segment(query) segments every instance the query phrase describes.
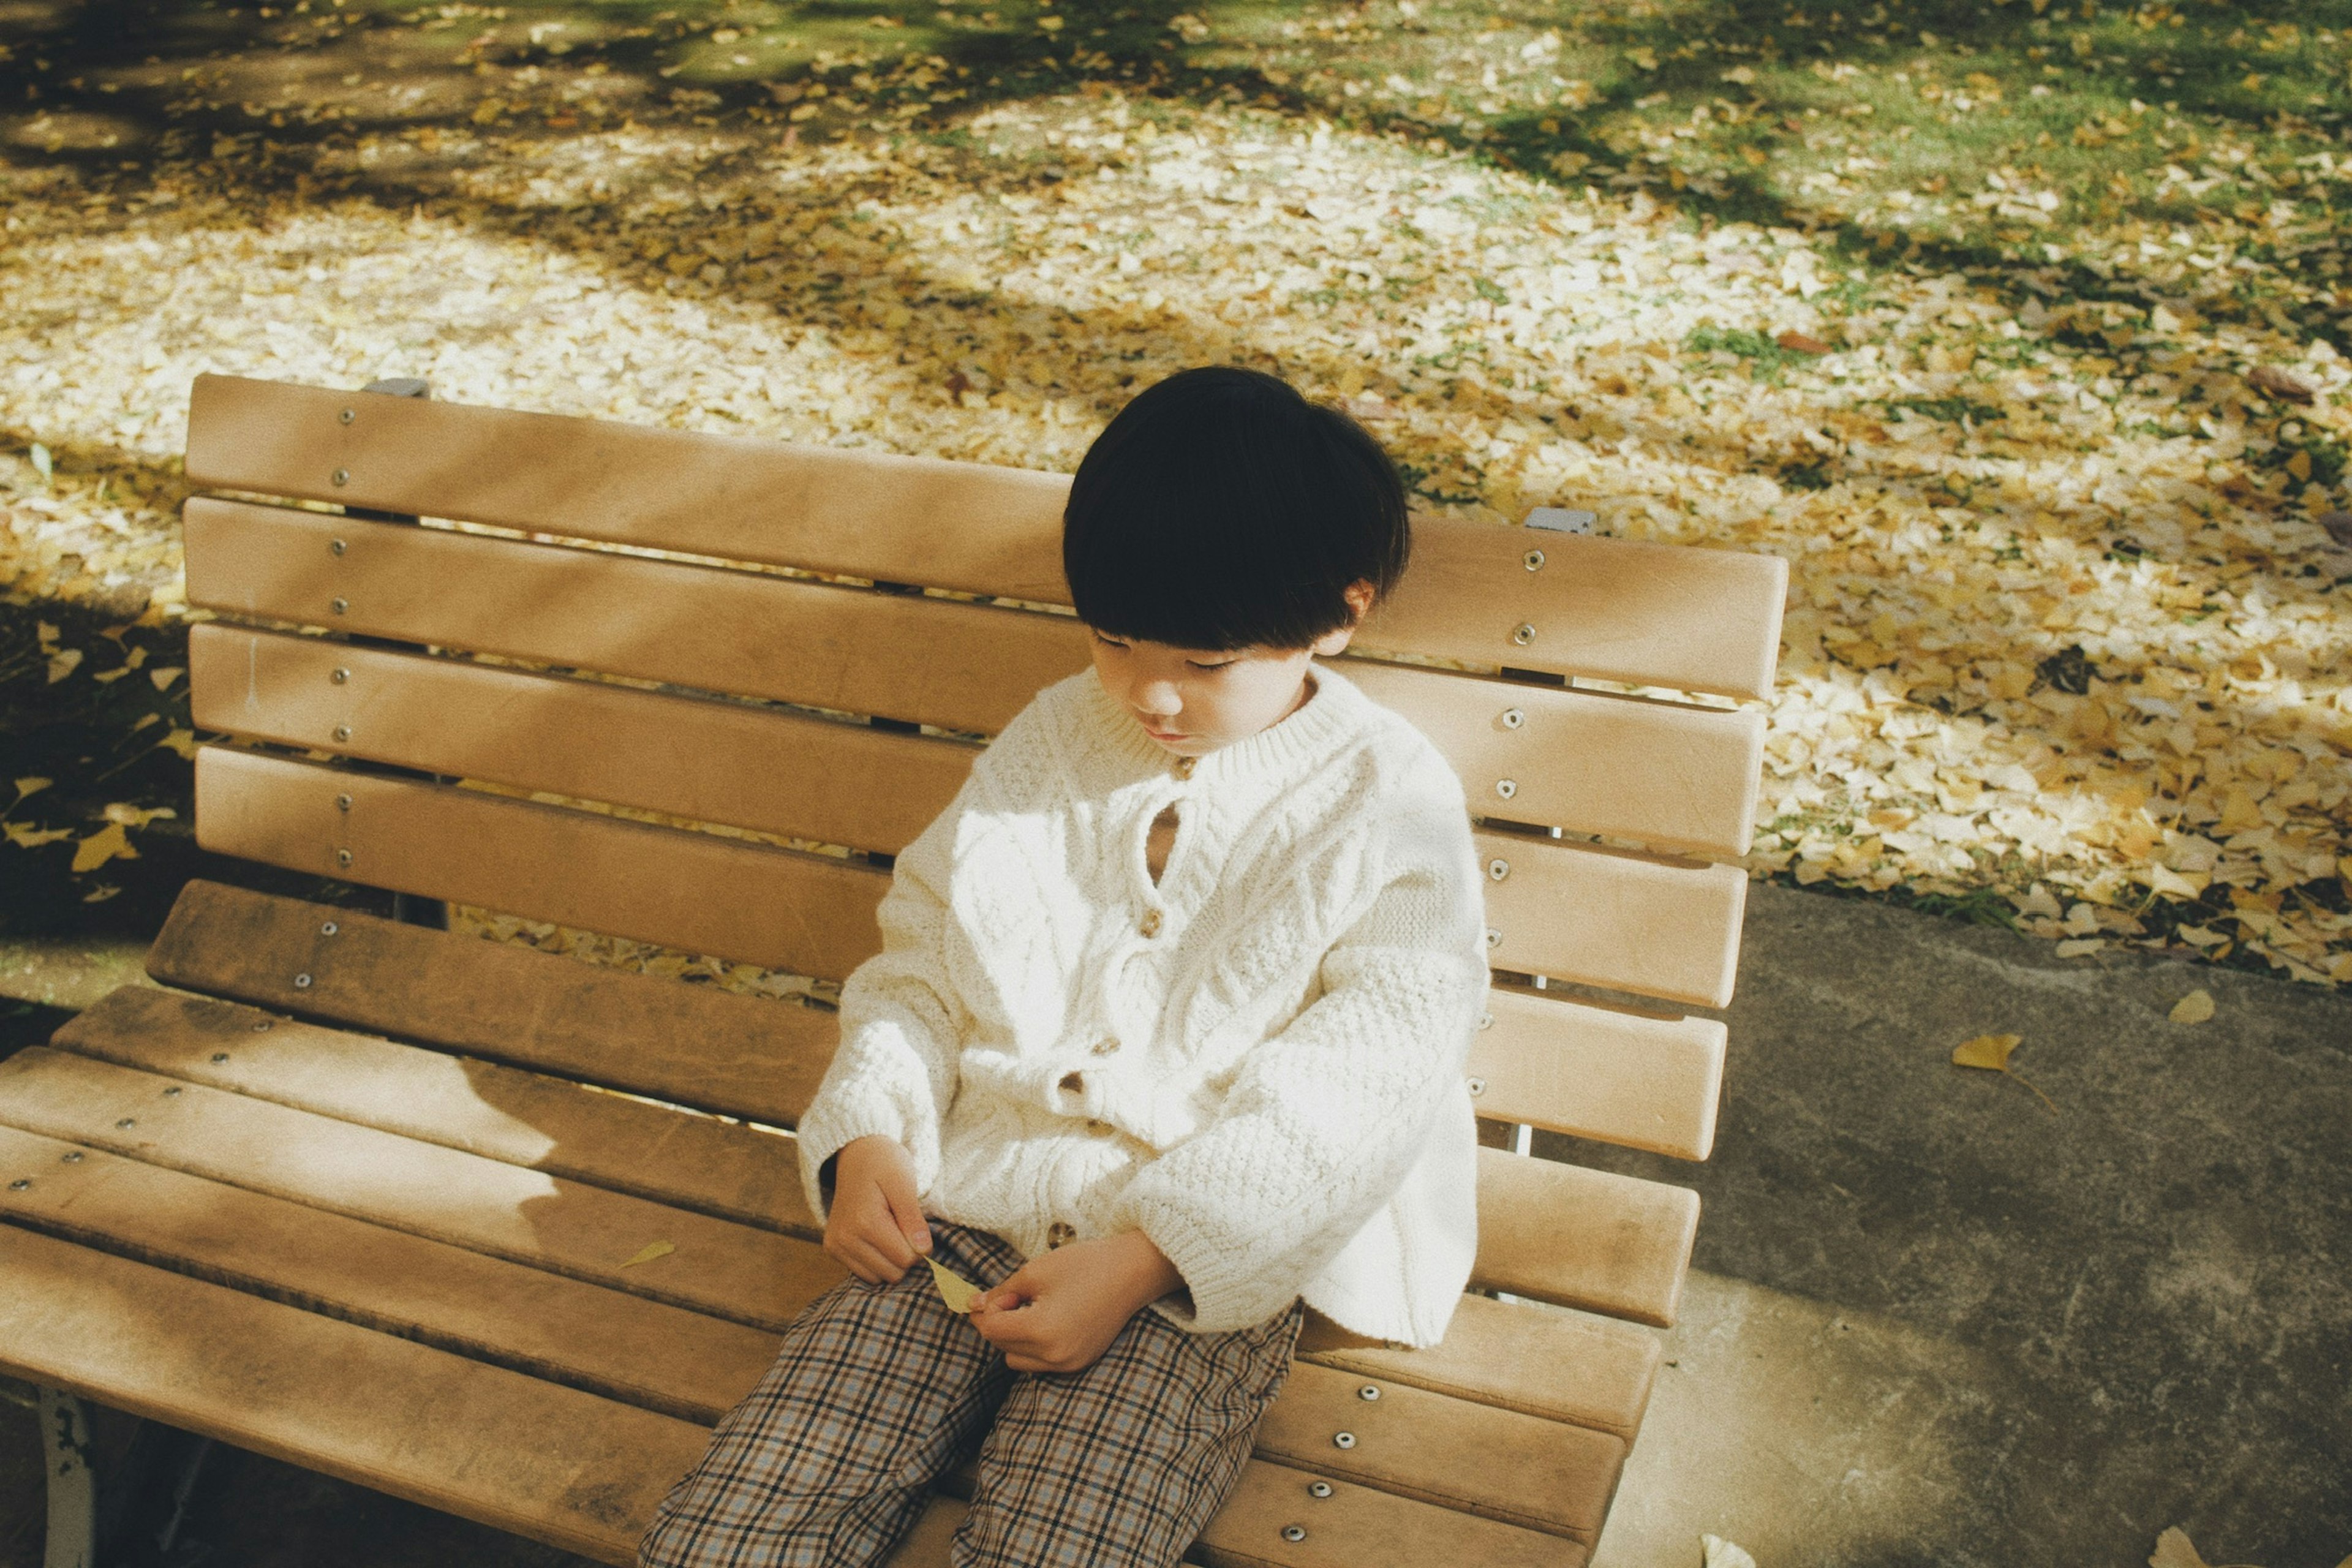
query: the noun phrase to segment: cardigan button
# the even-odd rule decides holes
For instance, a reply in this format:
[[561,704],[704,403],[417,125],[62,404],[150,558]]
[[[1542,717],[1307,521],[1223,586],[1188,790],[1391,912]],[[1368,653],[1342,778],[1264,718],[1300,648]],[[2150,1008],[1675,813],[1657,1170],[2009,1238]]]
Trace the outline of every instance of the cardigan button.
[[1064,1091],[1079,1095],[1084,1092],[1085,1084],[1082,1072],[1073,1071],[1064,1075],[1058,1081],[1058,1088]]
[[1076,1239],[1076,1229],[1066,1222],[1056,1221],[1050,1226],[1047,1232],[1047,1242],[1049,1249],[1055,1249]]
[[1121,1043],[1118,1038],[1107,1037],[1094,1044],[1091,1048],[1091,1053],[1098,1057],[1108,1056],[1116,1053],[1121,1049]]
[[1173,771],[1176,777],[1181,780],[1188,780],[1192,776],[1199,759],[1190,756],[1178,757],[1173,765]]
[[1147,910],[1139,924],[1140,934],[1147,939],[1156,937],[1162,926],[1162,916],[1157,909]]

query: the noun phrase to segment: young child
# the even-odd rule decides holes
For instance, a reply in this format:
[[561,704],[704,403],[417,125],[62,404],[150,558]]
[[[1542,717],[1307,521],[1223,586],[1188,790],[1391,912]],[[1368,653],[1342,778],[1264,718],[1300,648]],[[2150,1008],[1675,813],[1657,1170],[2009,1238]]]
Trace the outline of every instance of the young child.
[[[950,1554],[955,1568],[1173,1565],[1226,1499],[1287,1368],[1307,1305],[1360,1335],[1418,1347],[1436,1343],[1466,1282],[1475,1248],[1475,1123],[1463,1068],[1486,986],[1481,889],[1461,785],[1427,740],[1311,657],[1336,655],[1408,559],[1405,499],[1392,464],[1360,426],[1260,373],[1213,368],[1179,374],[1134,398],[1087,451],[1065,511],[1065,571],[1093,643],[1094,668],[1042,691],[981,756],[953,803],[901,855],[879,913],[885,945],[843,987],[839,1050],[797,1131],[804,1181],[830,1251],[856,1276],[812,1303],[789,1329],[779,1360],[664,1503],[640,1550],[647,1568],[881,1563],[940,1478],[977,1450],[977,1484]],[[927,1258],[985,1288],[968,1317],[946,1307]]]

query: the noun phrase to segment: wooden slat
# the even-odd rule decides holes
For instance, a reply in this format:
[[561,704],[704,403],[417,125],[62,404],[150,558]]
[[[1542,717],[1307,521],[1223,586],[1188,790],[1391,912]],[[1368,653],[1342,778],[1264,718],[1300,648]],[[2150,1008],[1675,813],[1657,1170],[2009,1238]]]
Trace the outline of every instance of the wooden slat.
[[[107,1152],[0,1127],[0,1215],[41,1231],[687,1420],[711,1425],[750,1392],[776,1355],[776,1336]],[[1339,1471],[1358,1483],[1587,1542],[1602,1518],[1625,1451],[1622,1438],[1318,1366],[1295,1368],[1257,1436],[1258,1456]],[[1358,1436],[1353,1449],[1329,1453],[1331,1433],[1346,1428]]]
[[244,628],[213,622],[190,630],[190,689],[196,727],[451,775],[658,811],[694,820],[895,854],[952,799],[978,751],[968,743],[732,703]]
[[[37,1047],[0,1062],[0,1122],[45,1136],[77,1142],[319,1208],[775,1331],[790,1321],[776,1304],[789,1296],[803,1300],[842,1278],[843,1269],[807,1243],[412,1139]],[[659,1241],[672,1245],[672,1253],[632,1268],[625,1260]]]
[[[809,1237],[820,1234],[799,1190],[795,1153],[789,1141],[607,1095],[577,1092],[532,1076],[452,1059],[434,1051],[334,1031],[210,999],[126,986],[71,1020],[53,1038],[57,1047],[183,1081],[221,1089]],[[1438,1347],[1401,1352],[1351,1337],[1318,1318],[1306,1343],[1313,1360],[1442,1393],[1613,1433],[1630,1441],[1639,1425],[1658,1356],[1655,1336],[1613,1321],[1566,1310],[1543,1311],[1470,1295],[1462,1299],[1445,1341]]]
[[[774,1125],[793,1126],[819,1082],[837,1037],[831,1012],[604,968],[518,945],[482,941],[198,879],[186,884],[148,957],[148,972],[165,984],[206,992]],[[1475,1038],[1469,1071],[1485,1084],[1478,1108],[1490,1116],[1688,1158],[1704,1158],[1710,1143],[1725,1047],[1719,1021],[1656,1016],[1498,989],[1489,1008],[1495,1023]],[[67,1026],[124,1043],[90,1051],[106,1056],[158,1029],[202,1045],[215,1026],[232,1036],[252,1019],[212,1024],[200,1007],[166,1029],[155,1001],[110,999]],[[730,1188],[729,1162],[714,1148],[694,1156],[713,1184],[692,1201],[719,1214],[764,1204],[752,1188]]]
[[[403,1168],[425,1159],[408,1140],[431,1142],[441,1182],[457,1182],[475,1154],[500,1163],[482,1179],[506,1202],[544,1218],[570,1202],[578,1182],[546,1183],[551,1162],[592,1175],[599,1185],[579,1199],[558,1266],[583,1278],[601,1278],[599,1258],[597,1236],[620,1192],[710,1206],[712,1178],[679,1175],[655,1139],[565,1153],[549,1149],[551,1131],[614,1123],[624,1112],[565,1110],[551,1130],[523,1121],[509,1105],[475,1103],[422,1053],[281,1024],[268,1031],[277,1045],[247,1047],[221,1036],[149,1046],[114,1022],[131,1009],[163,1021],[164,1011],[133,996],[94,1024],[61,1031],[60,1043],[159,1071],[187,1067],[184,1093],[160,1104],[174,1121],[138,1112],[165,1079],[41,1051],[0,1067],[24,1080],[0,1118],[30,1115],[37,1105],[50,1121],[16,1123],[53,1136],[91,1135],[134,1151],[197,1113],[220,1117],[236,1139],[258,1148],[286,1127],[267,1190],[301,1197],[300,1171],[335,1165],[336,1125],[372,1130],[342,1160],[352,1170],[375,1158]],[[1683,1189],[1496,1153],[1480,1164],[1478,1284],[1649,1323],[1669,1322],[1688,1251],[1696,1197]],[[756,1134],[731,1144],[735,1190],[765,1188],[782,1195],[771,1224],[817,1239],[814,1220],[791,1195],[797,1153],[783,1134]],[[403,1222],[389,1218],[371,1184],[352,1186],[340,1176],[317,1197],[323,1205],[407,1229],[450,1222],[429,1210]],[[242,1088],[273,1056],[301,1069],[271,1076],[266,1106],[211,1087]],[[529,1235],[497,1226],[481,1234],[480,1248],[513,1257]],[[731,1312],[719,1284],[702,1283],[686,1304]],[[141,1119],[137,1137],[124,1142],[100,1124],[126,1113]],[[331,1063],[338,1054],[357,1059],[348,1081],[337,1081]],[[611,1210],[612,1223],[652,1224],[639,1209]],[[780,1267],[771,1236],[761,1243],[763,1267]],[[611,1280],[638,1289],[655,1275]],[[215,1154],[197,1148],[186,1157],[209,1162]],[[526,1105],[562,1092],[551,1085]],[[215,1164],[188,1167],[215,1176]],[[287,1107],[320,1113],[307,1120]]]
[[819,1229],[804,1201],[793,1142],[772,1132],[614,1094],[585,1092],[569,1081],[270,1015],[256,1008],[149,987],[126,986],[69,1020],[51,1038],[59,1049],[331,1117],[762,1228],[814,1236]]
[[[209,745],[197,756],[198,840],[208,850],[718,956],[829,978],[844,976],[880,942],[875,913],[887,874],[842,859]],[[1505,859],[1510,871],[1487,890],[1488,918],[1501,936],[1488,955],[1499,966],[1711,1007],[1729,1001],[1747,879],[1736,866],[1700,866],[1507,835],[1477,834],[1480,860]]]
[[[196,483],[1037,601],[1068,603],[1059,569],[1059,521],[1067,479],[1019,470],[805,447],[203,375],[193,394],[186,471]],[[1413,566],[1401,593],[1365,630],[1368,647],[1749,698],[1769,693],[1788,569],[1778,557],[1533,531],[1443,519],[1417,521]],[[1525,565],[1530,548],[1545,553],[1540,570]],[[1535,630],[1524,644],[1511,635],[1523,623]]]
[[147,958],[148,973],[163,983],[317,1016],[383,1034],[425,1039],[472,1055],[772,1124],[792,1125],[815,1090],[838,1037],[835,1015],[816,1009],[593,965],[514,944],[479,940],[198,879],[186,884]]
[[526,803],[467,790],[350,773],[217,747],[205,747],[196,760],[197,840],[207,850],[434,898],[487,906],[530,917],[818,976],[841,977],[880,944],[876,912],[888,873],[842,859]]
[[774,1334],[130,1158],[0,1126],[0,1215],[53,1235],[364,1325],[663,1414],[711,1426],[747,1394],[776,1357]]
[[1741,857],[1752,842],[1766,721],[1761,710],[1717,710],[1348,659],[1339,668],[1374,700],[1405,717],[1437,746],[1461,777],[1473,814],[1642,843],[1653,848],[1706,856]]
[[1476,1108],[1481,1115],[1693,1160],[1706,1160],[1712,1149],[1727,1033],[1720,1021],[1656,1015],[1497,988],[1489,995],[1488,1016],[1494,1021],[1475,1039],[1468,1068],[1478,1087]]
[[362,394],[209,374],[194,379],[185,466],[191,482],[646,547],[1066,604],[1057,542],[1067,477],[1027,470]]
[[1401,1350],[1350,1335],[1311,1311],[1297,1351],[1301,1359],[1375,1378],[1417,1386],[1615,1434],[1630,1444],[1639,1430],[1663,1350],[1659,1335],[1616,1320],[1559,1307],[1537,1307],[1468,1293],[1461,1300],[1439,1346]]
[[1506,875],[1488,888],[1489,961],[1498,969],[1538,974],[1709,1008],[1727,1006],[1732,996],[1748,879],[1737,865],[1681,863],[1595,847],[1564,847],[1547,840],[1489,832],[1474,835],[1481,864],[1504,863]]
[[[1675,1323],[1699,1213],[1699,1197],[1689,1190],[1482,1147],[1478,1152],[1478,1256],[1473,1278],[1486,1288],[1570,1305],[1664,1328]],[[1564,1276],[1573,1272],[1577,1283],[1571,1288]]]
[[[1788,568],[1778,556],[1447,521],[1417,525],[1413,562],[1397,595],[1370,619],[1360,635],[1367,647],[1504,667],[1743,698],[1769,697],[1776,666]],[[1546,564],[1531,574],[1523,563],[1529,550],[1541,551]]]
[[[165,1163],[163,1171],[91,1152],[68,1164],[68,1142],[0,1131],[0,1171],[31,1184],[0,1205],[49,1228],[435,1343],[532,1371],[570,1374],[607,1394],[711,1421],[748,1391],[773,1353],[740,1333],[701,1332],[688,1313],[668,1313],[667,1348],[646,1334],[666,1321],[624,1297],[608,1332],[606,1307],[614,1291],[540,1272],[528,1258],[502,1261],[310,1208],[284,1195],[236,1191],[218,1171],[203,1180],[178,1169],[187,1152],[171,1137],[132,1152]],[[1261,1445],[1270,1457],[1313,1461],[1381,1489],[1589,1542],[1603,1516],[1625,1451],[1620,1437],[1398,1384],[1370,1403],[1359,1398],[1363,1378],[1325,1366],[1295,1367],[1268,1417]],[[841,1276],[804,1268],[778,1281],[773,1299],[737,1300],[735,1311],[787,1320]],[[58,1120],[57,1071],[38,1066],[0,1091],[0,1117]],[[583,1343],[561,1349],[548,1336],[563,1324],[580,1330]],[[1358,1431],[1354,1447],[1328,1453],[1332,1431]],[[268,1183],[278,1173],[213,1156]],[[249,1125],[287,1127],[284,1117],[246,1116]],[[614,1363],[607,1352],[635,1349],[635,1363]],[[346,1135],[345,1143],[382,1157],[382,1150]],[[206,1118],[215,1131],[236,1119],[232,1112]],[[181,1085],[183,1100],[206,1092]]]
[[757,697],[975,731],[997,731],[1037,689],[1086,666],[1084,630],[1074,619],[913,595],[883,594],[772,575],[195,497],[184,509],[190,604],[224,613],[266,617]]
[[[653,809],[688,818],[896,853],[948,803],[977,752],[970,745],[721,702],[211,623],[193,628],[189,658],[194,713],[198,727],[455,775]],[[1341,672],[1429,735],[1463,777],[1475,811],[1698,854],[1742,855],[1752,835],[1764,720],[1757,711],[1724,712],[1348,660]]]
[[0,1371],[617,1565],[634,1563],[635,1542],[667,1489],[699,1458],[709,1436],[702,1426],[21,1229],[0,1225]]

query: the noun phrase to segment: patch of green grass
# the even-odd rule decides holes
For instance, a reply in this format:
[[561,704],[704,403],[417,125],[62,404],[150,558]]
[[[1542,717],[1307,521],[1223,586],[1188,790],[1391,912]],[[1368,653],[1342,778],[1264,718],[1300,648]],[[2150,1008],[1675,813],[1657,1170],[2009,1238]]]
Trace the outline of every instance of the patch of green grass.
[[1756,331],[1706,326],[1694,330],[1685,340],[1685,349],[1696,353],[1727,352],[1749,362],[1751,374],[1756,379],[1776,381],[1789,366],[1807,363],[1812,356],[1781,347],[1774,339]]
[[1883,405],[1891,409],[1907,409],[1932,419],[1957,424],[1967,418],[1979,424],[2006,418],[2005,409],[1958,396],[1936,397],[1913,396],[1889,400]]

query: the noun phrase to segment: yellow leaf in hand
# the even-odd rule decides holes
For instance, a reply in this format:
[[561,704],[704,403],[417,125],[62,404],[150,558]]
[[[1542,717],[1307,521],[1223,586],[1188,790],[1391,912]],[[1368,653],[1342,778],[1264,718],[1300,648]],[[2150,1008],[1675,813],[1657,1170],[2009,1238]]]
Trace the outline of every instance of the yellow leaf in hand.
[[2173,1023],[2191,1025],[2208,1021],[2215,1016],[2215,1003],[2210,994],[2201,987],[2188,994],[2171,1009],[2168,1017]]
[[983,1293],[981,1288],[968,1281],[933,1259],[926,1258],[933,1274],[936,1286],[942,1300],[951,1311],[961,1314],[970,1313],[973,1304]]
[[650,1243],[619,1267],[627,1268],[650,1262],[671,1254],[676,1250],[673,1243],[664,1240]]
[[2009,1056],[2022,1041],[2019,1035],[1986,1035],[1972,1038],[1955,1049],[1951,1059],[1955,1065],[2006,1072]]
[[106,827],[80,840],[70,869],[77,875],[92,870],[117,858],[138,858],[137,852],[127,840],[123,825],[118,822],[110,822]]

